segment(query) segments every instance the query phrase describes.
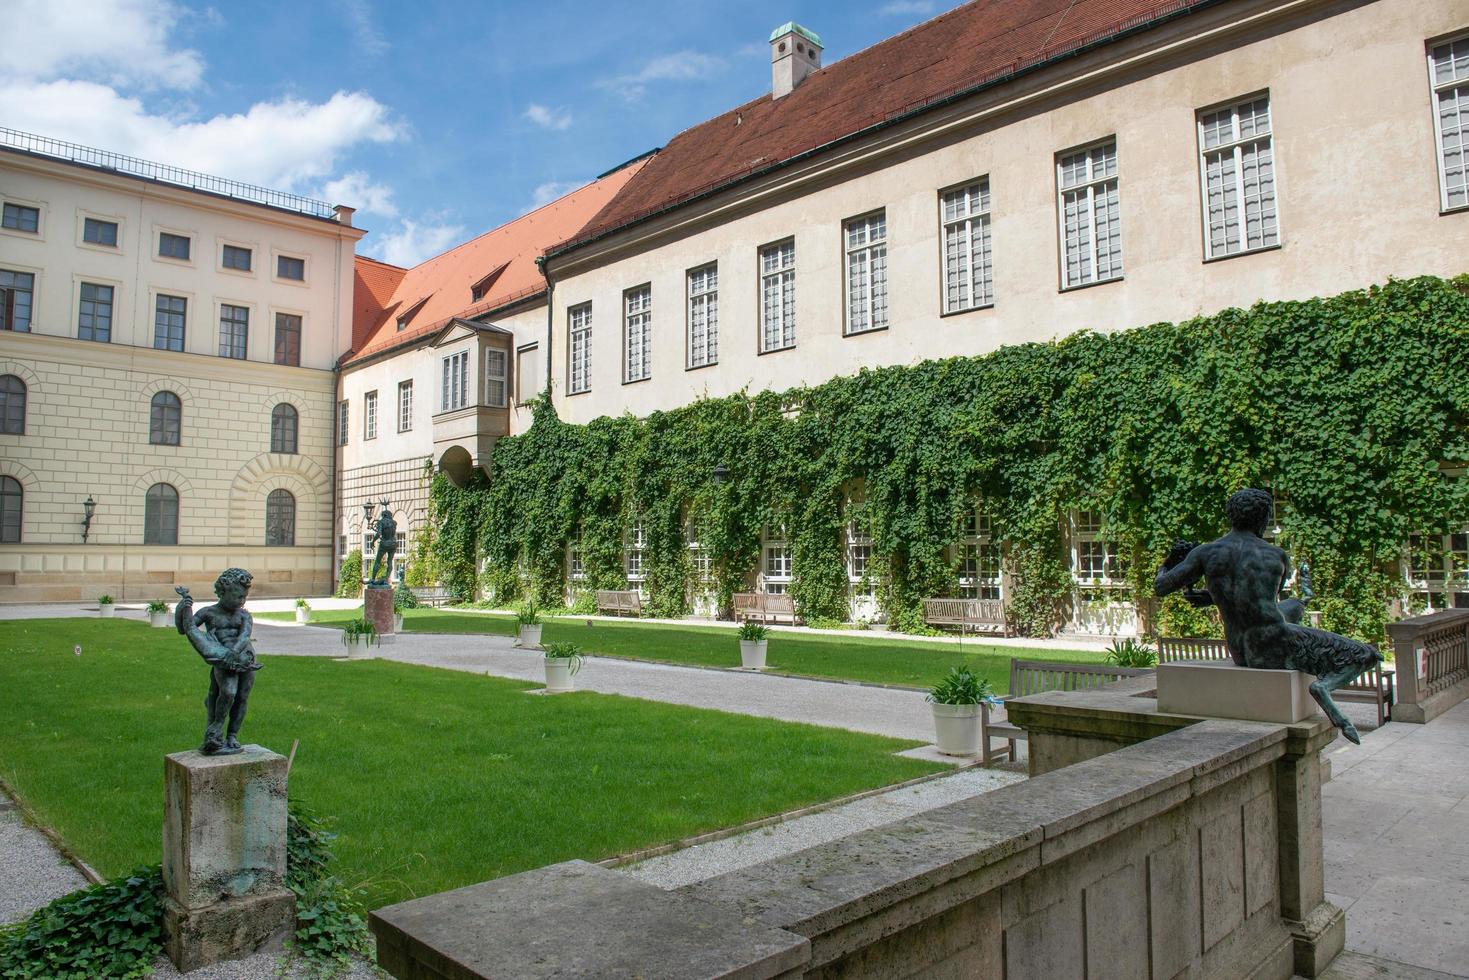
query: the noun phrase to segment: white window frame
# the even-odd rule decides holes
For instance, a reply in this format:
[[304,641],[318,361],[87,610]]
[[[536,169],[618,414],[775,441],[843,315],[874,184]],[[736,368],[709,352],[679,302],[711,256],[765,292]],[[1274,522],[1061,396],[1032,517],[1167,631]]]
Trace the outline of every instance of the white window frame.
[[702,545],[699,525],[694,515],[690,512],[685,519],[685,540],[696,589],[707,591],[714,581],[713,557],[709,550]]
[[651,284],[645,284],[623,291],[623,384],[651,380],[652,321],[651,298]]
[[590,391],[592,320],[592,302],[586,302],[567,309],[568,325],[568,393],[573,395]]
[[378,391],[373,390],[364,393],[364,441],[375,439],[377,435]]
[[[539,395],[541,386],[538,380],[539,374],[539,344],[534,343],[518,347],[515,352],[514,385],[516,394],[515,405],[520,406],[529,404]],[[526,381],[535,381],[534,390],[525,391]],[[528,371],[523,362],[528,357],[532,366]]]
[[875,598],[878,583],[877,578],[872,572],[873,542],[869,527],[865,522],[854,518],[846,523],[846,563],[850,592],[853,598]]
[[[889,326],[888,288],[889,284],[887,256],[888,234],[885,207],[845,220],[842,226],[842,241],[844,253],[843,336],[851,336],[883,330]],[[859,285],[854,280],[854,273],[860,261],[867,277],[860,285],[864,306],[860,323],[854,317],[852,302],[854,292],[859,291]],[[863,230],[862,239],[854,245],[853,231]]]
[[[993,537],[991,520],[981,504],[967,511],[960,529],[958,560],[959,597],[990,600],[1004,600],[1003,573],[998,545]],[[986,566],[992,562],[993,574],[986,574]]]
[[1409,592],[1410,611],[1415,614],[1453,608],[1453,592],[1466,590],[1466,577],[1469,573],[1469,523],[1458,530],[1442,534],[1410,534],[1401,561],[1402,576]]
[[624,547],[624,571],[629,584],[641,593],[646,579],[646,528],[642,519],[638,517],[627,531]]
[[568,543],[566,564],[569,583],[574,587],[578,584],[586,580],[585,566],[580,543],[580,536],[578,539]]
[[469,353],[466,349],[441,357],[441,412],[448,412],[463,408],[468,404],[470,384],[470,374]]
[[[794,237],[760,247],[758,256],[760,275],[760,353],[768,353],[796,347],[796,247]],[[772,343],[773,338],[779,342]]]
[[[1117,543],[1107,535],[1105,517],[1097,511],[1079,510],[1071,513],[1070,560],[1073,581],[1078,589],[1107,589],[1123,587],[1125,583],[1116,575]],[[1102,545],[1102,576],[1082,575],[1082,554],[1084,550],[1091,552],[1090,545]]]
[[761,591],[767,594],[786,594],[793,579],[791,551],[784,527],[776,527],[773,535],[767,532],[762,543],[761,552],[760,581]]
[[[1445,213],[1469,209],[1469,31],[1427,44],[1426,54],[1430,85],[1441,212]],[[1448,181],[1447,152],[1441,107],[1446,98],[1452,98],[1460,125],[1457,148],[1461,183],[1453,189],[1461,198],[1457,203],[1450,200],[1451,191]],[[1437,72],[1438,66],[1437,49],[1448,48],[1450,66],[1447,79],[1439,80]],[[1464,66],[1461,70],[1455,63],[1460,58],[1464,58]]]
[[[508,366],[509,354],[504,348],[487,347],[485,351],[485,365],[484,396],[486,406],[506,408],[508,395],[509,370]],[[498,370],[494,364],[498,358]],[[498,396],[494,393],[498,390]]]
[[338,402],[337,427],[337,446],[345,446],[349,444],[350,421],[350,400],[345,399]]
[[687,367],[691,369],[715,365],[719,363],[719,289],[718,262],[712,262],[687,271],[686,276],[687,298]]
[[412,431],[413,423],[413,392],[414,386],[413,379],[399,382],[397,387],[398,397],[397,401],[398,413],[398,433]]
[[[1199,151],[1201,208],[1205,261],[1277,248],[1281,241],[1278,205],[1278,169],[1274,156],[1272,111],[1267,90],[1226,103],[1199,110],[1196,114],[1196,134]],[[1227,158],[1234,170],[1226,181],[1221,172],[1221,183],[1234,193],[1234,220],[1229,222],[1227,209],[1222,224],[1223,248],[1215,240],[1210,187],[1211,165],[1221,166]],[[1252,241],[1250,230],[1251,197],[1246,177],[1246,153],[1253,150],[1256,155],[1256,175],[1254,201],[1259,226],[1258,241]],[[1225,115],[1229,116],[1230,138],[1212,146],[1206,146],[1206,120]],[[1241,136],[1241,110],[1252,108],[1264,102],[1264,127],[1247,136]],[[1259,177],[1261,161],[1269,168],[1268,194],[1262,189],[1264,184]],[[1229,249],[1231,227],[1234,231],[1236,248]]]
[[[987,308],[994,305],[990,188],[988,174],[967,183],[939,193],[939,212],[941,228],[940,244],[942,269],[941,306],[945,315]],[[950,241],[955,243],[951,252]]]
[[[1064,151],[1056,155],[1055,171],[1056,175],[1060,283],[1063,290],[1123,279],[1123,260],[1120,197],[1120,157],[1118,153],[1116,136],[1112,135],[1089,144]],[[1099,253],[1097,245],[1097,198],[1099,193],[1115,196],[1117,202],[1116,223],[1117,259],[1115,267],[1110,267],[1105,278],[1097,273]],[[1067,233],[1067,205],[1072,196],[1077,203],[1085,202],[1085,226],[1078,226],[1078,248],[1084,247],[1088,272],[1079,274],[1074,281],[1070,275],[1071,249]],[[1085,157],[1085,174],[1084,179],[1066,184],[1066,165],[1079,156]],[[1111,169],[1109,173],[1104,161],[1099,175],[1093,155],[1111,147]],[[1082,230],[1087,237],[1084,243],[1079,240]],[[1112,221],[1110,214],[1108,220],[1110,229]]]

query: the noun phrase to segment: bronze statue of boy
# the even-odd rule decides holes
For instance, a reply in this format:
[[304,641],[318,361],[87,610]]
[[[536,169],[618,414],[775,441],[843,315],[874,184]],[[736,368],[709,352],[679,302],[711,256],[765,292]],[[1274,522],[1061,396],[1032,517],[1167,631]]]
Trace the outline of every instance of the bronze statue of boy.
[[182,597],[175,610],[175,626],[211,668],[211,682],[206,698],[207,726],[200,752],[207,755],[240,753],[242,749],[237,736],[245,716],[255,671],[263,666],[256,661],[252,637],[253,618],[242,608],[254,579],[247,570],[229,567],[213,583],[218,602],[194,613],[193,600],[186,587],[177,587],[176,592]]
[[368,584],[385,584],[392,572],[397,546],[396,524],[390,511],[385,507],[377,521],[373,525],[376,532],[377,550],[368,580]]
[[[1232,530],[1217,540],[1196,547],[1184,541],[1175,545],[1155,580],[1155,592],[1160,598],[1178,590],[1194,606],[1214,605],[1219,609],[1230,654],[1238,665],[1254,668],[1299,670],[1316,676],[1309,690],[1334,725],[1353,743],[1360,743],[1358,732],[1336,705],[1330,694],[1381,663],[1382,655],[1370,645],[1337,634],[1300,625],[1305,605],[1297,599],[1280,600],[1281,588],[1290,573],[1290,560],[1284,551],[1262,538],[1272,507],[1271,495],[1259,489],[1243,489],[1230,496],[1225,507]],[[1203,577],[1208,590],[1188,588]]]

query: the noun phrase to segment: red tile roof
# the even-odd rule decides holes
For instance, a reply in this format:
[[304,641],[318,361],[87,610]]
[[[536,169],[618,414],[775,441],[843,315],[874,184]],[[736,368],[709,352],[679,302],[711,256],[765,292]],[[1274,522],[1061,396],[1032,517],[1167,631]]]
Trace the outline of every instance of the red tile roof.
[[[456,317],[471,318],[543,292],[546,284],[535,261],[548,246],[578,233],[648,162],[642,157],[544,206],[406,270],[358,257],[353,350],[341,359],[345,364],[423,339]],[[398,273],[389,295],[378,303],[378,292],[371,292],[372,302],[364,300],[368,280],[380,285],[390,276],[389,269]],[[485,290],[478,302],[471,298],[476,285]],[[398,321],[406,316],[406,323],[400,331]]]
[[786,161],[969,90],[1003,80],[1024,69],[1130,30],[1150,26],[1162,19],[1213,4],[1221,0],[975,0],[811,74],[790,94],[776,101],[767,94],[679,134],[642,169],[621,194],[578,235],[548,251],[555,254],[676,205],[777,166]]
[[362,347],[371,331],[380,321],[386,306],[390,303],[392,294],[408,270],[358,254],[355,258],[352,349],[356,350]]

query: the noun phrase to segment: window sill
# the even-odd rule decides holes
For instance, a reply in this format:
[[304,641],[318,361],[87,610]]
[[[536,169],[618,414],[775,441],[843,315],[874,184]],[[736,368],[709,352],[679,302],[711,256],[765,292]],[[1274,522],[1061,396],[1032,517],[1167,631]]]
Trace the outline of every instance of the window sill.
[[79,241],[76,247],[96,252],[121,256],[123,254],[122,249],[118,246],[85,241]]
[[622,385],[625,386],[634,385],[648,382],[652,380],[652,376],[650,375],[646,377],[634,379],[626,379],[622,381]]
[[701,370],[718,366],[719,362],[716,360],[697,365],[688,365],[685,369],[686,372]]
[[849,338],[858,337],[885,332],[890,328],[887,324],[879,327],[874,327],[856,331],[843,330],[843,338]]
[[178,267],[192,267],[194,263],[191,259],[184,259],[172,256],[155,255],[151,257],[155,261]]
[[285,277],[272,276],[271,280],[273,283],[305,288],[309,284],[303,279],[293,279]]
[[994,302],[990,302],[982,305],[946,312],[940,314],[941,319],[961,316],[968,314],[992,310],[995,306]]
[[590,394],[591,390],[590,388],[573,391],[567,391],[564,397],[576,397]]
[[1223,255],[1205,257],[1202,263],[1206,265],[1257,254],[1277,251],[1283,248],[1283,242],[1277,242],[1276,244],[1249,249]]
[[773,347],[759,350],[756,356],[763,356],[796,349],[796,343],[792,343],[788,345],[777,347]]
[[1451,215],[1469,213],[1469,204],[1449,208],[1441,208],[1439,214],[1441,217]]
[[1069,286],[1061,286],[1057,291],[1063,293],[1074,292],[1124,281],[1124,275],[1120,275],[1106,279]]

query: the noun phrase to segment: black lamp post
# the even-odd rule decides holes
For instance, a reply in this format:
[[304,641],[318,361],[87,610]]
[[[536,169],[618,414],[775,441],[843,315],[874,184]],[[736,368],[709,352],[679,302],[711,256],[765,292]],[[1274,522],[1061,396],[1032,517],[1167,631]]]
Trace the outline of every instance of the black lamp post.
[[90,527],[95,511],[96,503],[89,493],[88,498],[83,502],[84,516],[82,524],[82,539],[84,544],[88,541]]

